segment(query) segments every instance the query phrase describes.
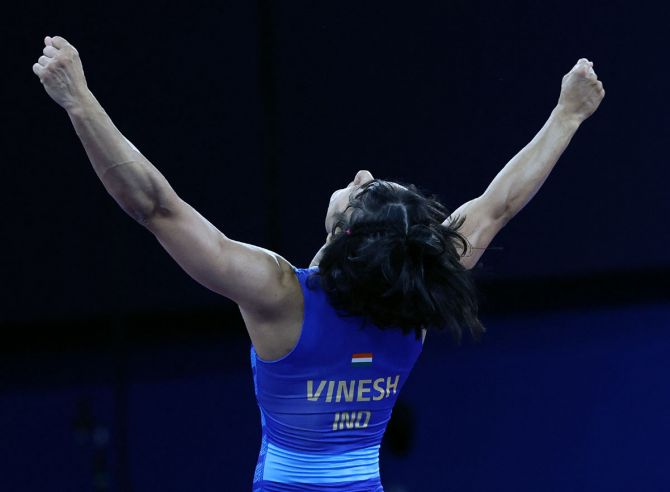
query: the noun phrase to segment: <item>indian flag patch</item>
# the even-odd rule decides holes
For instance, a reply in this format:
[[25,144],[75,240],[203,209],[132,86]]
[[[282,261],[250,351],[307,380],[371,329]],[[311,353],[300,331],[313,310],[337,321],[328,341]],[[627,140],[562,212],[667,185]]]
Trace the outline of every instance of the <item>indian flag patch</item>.
[[352,355],[352,368],[353,366],[357,367],[370,366],[372,365],[373,355],[372,353],[357,353]]

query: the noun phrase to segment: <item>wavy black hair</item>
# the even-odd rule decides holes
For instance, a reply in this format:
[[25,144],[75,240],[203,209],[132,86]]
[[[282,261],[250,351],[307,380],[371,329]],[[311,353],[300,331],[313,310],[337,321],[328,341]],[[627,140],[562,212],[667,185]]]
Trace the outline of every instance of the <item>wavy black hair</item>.
[[458,232],[465,218],[457,218],[448,225],[442,225],[450,213],[435,197],[425,195],[412,185],[404,187],[392,182],[374,180],[361,187],[360,192],[351,195],[347,209],[336,217],[331,233],[331,241],[324,249],[319,264],[319,273],[313,278],[318,278],[332,305],[344,316],[362,316],[380,328],[401,328],[406,334],[414,330],[419,338],[422,329],[448,330],[457,341],[461,341],[463,331],[467,329],[476,340],[485,330],[478,318],[478,297],[470,272],[460,264],[459,245],[463,255],[469,250],[468,241]]

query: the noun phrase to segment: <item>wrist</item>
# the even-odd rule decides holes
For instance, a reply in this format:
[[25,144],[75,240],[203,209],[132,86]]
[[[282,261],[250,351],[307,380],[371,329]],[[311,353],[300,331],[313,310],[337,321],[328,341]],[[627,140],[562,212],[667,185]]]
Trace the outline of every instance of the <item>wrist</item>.
[[551,114],[551,118],[556,120],[565,126],[571,128],[575,130],[580,126],[584,119],[581,115],[574,112],[566,108],[566,107],[559,103],[554,109]]
[[67,105],[63,107],[71,117],[81,117],[91,111],[98,103],[92,93],[86,88],[81,95],[75,98]]

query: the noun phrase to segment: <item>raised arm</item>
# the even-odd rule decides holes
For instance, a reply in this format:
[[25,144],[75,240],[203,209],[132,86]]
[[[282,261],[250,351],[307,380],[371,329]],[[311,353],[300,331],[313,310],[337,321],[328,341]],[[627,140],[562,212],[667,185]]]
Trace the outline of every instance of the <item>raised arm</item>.
[[109,193],[129,215],[152,232],[168,252],[189,275],[208,288],[233,300],[249,315],[262,319],[277,317],[288,307],[287,299],[295,299],[295,289],[299,289],[290,264],[276,254],[263,249],[231,240],[224,235],[178,196],[163,176],[118,130],[88,88],[77,50],[61,37],[46,37],[43,54],[33,68],[50,97],[66,110],[96,173]]
[[470,241],[471,249],[460,261],[467,268],[473,268],[491,241],[504,225],[510,220],[533,198],[547,178],[579,127],[598,107],[605,93],[602,84],[598,79],[593,69],[593,63],[585,59],[580,59],[574,67],[563,78],[559,100],[546,123],[530,142],[506,164],[494,179],[482,195],[464,204],[454,211],[444,224],[448,224],[457,217],[466,217],[460,232]]

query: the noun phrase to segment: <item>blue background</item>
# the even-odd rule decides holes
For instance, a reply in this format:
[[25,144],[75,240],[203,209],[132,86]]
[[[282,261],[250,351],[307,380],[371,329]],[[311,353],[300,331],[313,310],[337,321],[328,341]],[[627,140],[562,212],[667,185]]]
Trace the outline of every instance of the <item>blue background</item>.
[[[402,393],[383,445],[381,459],[382,480],[387,491],[479,491],[500,490],[587,491],[664,490],[669,482],[667,443],[670,438],[670,395],[667,390],[670,312],[669,305],[642,304],[624,307],[498,316],[485,319],[490,332],[482,343],[455,348],[443,334],[428,335],[422,355]],[[112,490],[167,491],[249,490],[260,443],[259,413],[255,405],[246,341],[224,340],[213,343],[134,349],[123,353],[70,351],[48,356],[36,353],[31,361],[15,359],[2,370],[15,384],[0,395],[0,420],[3,432],[1,490],[106,490],[93,488],[95,446],[73,429],[82,400],[89,402],[94,422],[91,429],[104,428],[113,436],[101,452],[107,457],[106,479]],[[119,394],[120,366],[130,379]],[[126,436],[125,449],[118,441],[120,433]]]
[[248,361],[249,343],[235,305],[197,285],[175,265],[150,234],[126,217],[97,181],[64,112],[49,100],[29,67],[40,55],[44,35],[62,34],[79,49],[90,87],[119,127],[167,177],[179,194],[231,238],[273,249],[297,266],[306,266],[325,238],[323,220],[330,192],[348,183],[358,169],[370,169],[376,176],[413,183],[440,196],[450,210],[481,193],[504,164],[540,129],[557,100],[561,78],[581,56],[590,58],[608,93],[599,111],[583,125],[538,195],[499,235],[474,272],[482,294],[483,319],[489,331],[482,343],[456,347],[444,336],[430,334],[423,354],[404,391],[382,449],[382,475],[387,491],[484,491],[667,490],[669,395],[667,385],[670,314],[667,139],[668,123],[667,5],[623,2],[490,2],[466,0],[443,2],[282,2],[227,0],[207,5],[155,5],[22,3],[8,7],[1,21],[6,42],[2,97],[4,117],[0,174],[3,232],[0,250],[0,491],[109,490],[120,491],[249,490],[261,434]]

